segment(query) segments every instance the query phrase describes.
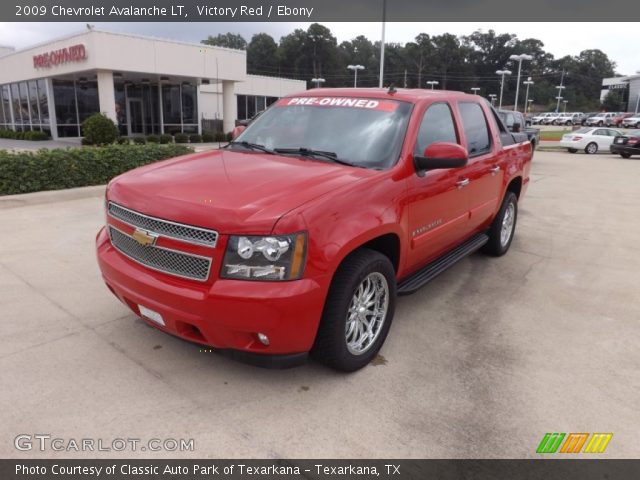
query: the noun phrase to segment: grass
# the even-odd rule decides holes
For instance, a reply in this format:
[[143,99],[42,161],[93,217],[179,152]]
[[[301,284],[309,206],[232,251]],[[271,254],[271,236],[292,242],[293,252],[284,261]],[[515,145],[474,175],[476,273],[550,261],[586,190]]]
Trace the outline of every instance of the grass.
[[544,130],[540,132],[540,139],[544,141],[560,141],[563,135],[567,133],[569,133],[565,130]]

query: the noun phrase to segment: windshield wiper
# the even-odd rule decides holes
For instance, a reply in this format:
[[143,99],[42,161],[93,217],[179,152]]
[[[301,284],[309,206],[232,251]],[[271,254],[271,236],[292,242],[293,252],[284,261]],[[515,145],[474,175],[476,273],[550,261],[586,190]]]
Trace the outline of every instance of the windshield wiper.
[[319,157],[327,159],[335,163],[355,167],[360,167],[362,166],[338,158],[337,154],[333,152],[309,149],[304,147],[298,148],[275,148],[273,151],[277,153],[284,154],[295,154],[304,156],[315,157]]
[[244,141],[240,142],[236,142],[232,141],[225,147],[223,148],[226,148],[232,145],[239,145],[248,149],[257,150],[270,154],[274,154],[275,152],[274,151],[269,149],[263,145],[248,142]]

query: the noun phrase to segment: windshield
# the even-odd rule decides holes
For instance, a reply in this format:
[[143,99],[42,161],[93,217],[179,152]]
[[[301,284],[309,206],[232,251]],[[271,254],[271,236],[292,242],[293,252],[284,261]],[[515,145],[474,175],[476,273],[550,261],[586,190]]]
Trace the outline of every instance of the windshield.
[[[387,168],[395,164],[399,156],[412,105],[408,103],[394,100],[338,97],[295,97],[281,99],[249,126],[233,143],[231,147],[242,148],[244,142],[260,145],[272,151],[283,149],[314,151],[335,154],[336,159],[357,166],[369,168]],[[331,161],[329,157],[317,155],[316,160]],[[284,153],[296,155],[294,151]]]

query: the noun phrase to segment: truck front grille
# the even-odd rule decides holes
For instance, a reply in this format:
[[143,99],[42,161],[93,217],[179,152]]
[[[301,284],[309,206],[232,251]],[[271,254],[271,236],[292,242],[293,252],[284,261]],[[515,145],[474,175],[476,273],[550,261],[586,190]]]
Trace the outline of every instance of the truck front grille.
[[191,243],[215,247],[218,239],[218,233],[213,230],[182,224],[142,214],[126,208],[109,201],[108,208],[109,215],[126,223],[132,226],[137,227],[168,237]]
[[212,261],[210,258],[189,254],[155,246],[144,246],[139,243],[132,237],[109,225],[109,233],[112,245],[123,254],[133,260],[149,268],[169,274],[189,279],[201,281],[206,281],[209,276]]

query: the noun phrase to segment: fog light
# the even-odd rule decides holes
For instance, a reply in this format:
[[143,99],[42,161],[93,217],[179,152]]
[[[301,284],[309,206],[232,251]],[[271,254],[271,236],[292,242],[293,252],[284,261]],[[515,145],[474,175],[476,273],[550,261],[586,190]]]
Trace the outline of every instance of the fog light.
[[261,333],[257,333],[257,336],[259,340],[263,345],[267,346],[270,344],[269,339],[265,334]]

